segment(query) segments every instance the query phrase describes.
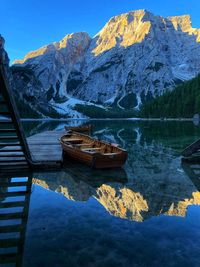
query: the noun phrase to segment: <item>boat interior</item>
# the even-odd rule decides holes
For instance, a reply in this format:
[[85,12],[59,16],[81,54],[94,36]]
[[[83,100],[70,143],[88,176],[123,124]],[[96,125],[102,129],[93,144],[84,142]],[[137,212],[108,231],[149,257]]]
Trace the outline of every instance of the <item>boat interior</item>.
[[89,137],[90,136],[76,134],[76,133],[70,134],[72,133],[69,133],[67,134],[61,138],[63,143],[64,143],[69,146],[74,148],[79,149],[82,151],[90,153],[100,153],[106,155],[112,155],[117,154],[122,151],[118,147],[111,144],[106,143]]

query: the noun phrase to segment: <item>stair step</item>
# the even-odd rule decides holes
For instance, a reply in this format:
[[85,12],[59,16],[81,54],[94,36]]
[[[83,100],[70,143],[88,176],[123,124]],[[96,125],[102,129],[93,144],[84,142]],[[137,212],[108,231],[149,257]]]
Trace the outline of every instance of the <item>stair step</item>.
[[13,162],[9,163],[0,163],[0,169],[1,171],[10,170],[15,170],[23,168],[28,168],[29,166],[27,162],[24,163],[20,162]]
[[[28,161],[20,159],[16,156],[19,160],[12,160],[11,163],[8,159],[0,161],[0,174],[7,172],[14,172],[17,168],[19,172],[24,170],[28,171],[33,164],[31,158],[30,152],[27,144],[25,135],[23,131],[23,127],[21,125],[16,106],[15,105],[15,100],[12,94],[12,89],[8,87],[10,87],[4,72],[5,72],[4,67],[1,63],[0,70],[0,103],[1,107],[0,108],[0,115],[6,116],[0,119],[0,133],[5,133],[0,136],[0,151],[2,147],[6,151],[5,147],[9,146],[11,151],[12,147],[20,148],[23,150]],[[8,129],[10,126],[1,127],[6,124],[12,125],[13,130]],[[9,133],[13,133],[9,137]],[[1,130],[2,128],[7,128]]]
[[21,172],[30,170],[30,167],[27,165],[17,165],[15,166],[7,166],[9,167],[4,166],[0,166],[0,175],[6,172],[11,174],[12,172],[14,176],[15,171],[17,173],[18,170],[19,174]]
[[0,149],[0,153],[13,152],[13,153],[16,152],[23,152],[23,150],[21,149],[16,149],[12,148],[14,149]]
[[[0,173],[0,181],[5,181],[5,179],[10,179],[14,178],[16,182],[18,179],[20,182],[22,178],[23,180],[23,181],[30,182],[31,182],[32,178],[29,177],[32,177],[32,172],[28,171],[26,172],[24,172],[20,174],[18,172],[15,176],[15,174]],[[24,180],[25,177],[26,180]]]
[[1,240],[0,244],[0,248],[2,248],[15,247],[19,246],[22,241],[18,238],[11,238],[13,239],[9,239]]
[[1,154],[1,149],[0,152],[0,158],[21,158],[25,159],[23,152],[22,154]]
[[0,176],[5,176],[6,174],[9,175],[14,175],[16,176],[17,174],[20,175],[23,173],[26,174],[30,172],[31,170],[31,169],[28,165],[27,167],[13,168],[7,169],[9,168],[5,169],[0,169]]
[[0,187],[12,187],[25,186],[29,186],[28,182],[11,182],[13,183],[9,182],[1,182],[0,180]]
[[23,225],[19,224],[21,225],[10,225],[6,226],[8,225],[4,226],[0,226],[0,233],[6,233],[17,232],[21,232],[19,231],[23,230]]
[[16,130],[14,129],[0,129],[0,133],[16,133]]
[[10,167],[6,169],[7,168],[0,170],[0,177],[4,176],[5,178],[5,174],[12,176],[10,175],[14,176],[12,177],[19,175],[23,173],[27,173],[30,172],[30,168],[28,167],[21,167],[21,166],[18,168],[10,168]]
[[3,147],[8,146],[12,146],[17,147],[15,146],[20,146],[20,142],[16,142],[14,143],[0,143],[0,146],[5,146]]
[[0,168],[0,177],[1,175],[1,174],[5,173],[6,170],[6,172],[11,171],[16,171],[16,172],[20,170],[21,172],[24,168],[24,170],[28,170],[29,169],[29,165],[28,164],[24,165],[16,164],[18,165],[9,165],[11,166],[1,165]]
[[0,140],[18,140],[19,139],[18,136],[1,136],[0,134]]
[[24,212],[17,212],[19,213],[14,213],[0,214],[0,220],[4,220],[15,219],[20,219],[24,217],[25,216]]
[[25,190],[27,191],[23,191],[11,192],[0,192],[0,196],[9,197],[25,196],[31,191],[29,190],[30,191]]
[[10,254],[0,255],[0,264],[3,264],[7,266],[7,264],[11,264],[15,263],[14,264],[18,262],[20,260],[21,256],[20,254],[16,253],[8,253]]
[[4,120],[0,120],[0,125],[11,124],[13,124],[12,120],[10,120],[4,119],[6,120],[2,119]]
[[0,115],[9,116],[11,115],[10,112],[4,111],[0,111]]
[[17,174],[21,175],[19,174],[30,172],[30,167],[25,167],[27,168],[23,167],[25,168],[20,168],[12,169],[14,168],[10,169],[4,169],[0,171],[0,176],[4,175],[4,174],[16,176]]
[[4,203],[0,202],[0,208],[7,208],[18,207],[22,207],[26,204],[25,203],[24,201],[17,201],[15,202],[8,202]]
[[[0,143],[0,147],[4,148],[2,147],[10,146],[17,147],[21,147],[21,146],[20,142],[17,142],[13,143]],[[2,148],[0,148],[0,149],[1,149]]]
[[6,105],[6,104],[5,100],[0,99],[2,100],[0,100],[0,105]]
[[27,161],[25,159],[21,159],[15,158],[14,159],[12,158],[5,160],[3,159],[2,161],[1,159],[0,157],[0,167],[4,165],[5,165],[6,162],[7,166],[10,166],[15,165],[13,166],[19,165],[18,163],[20,163],[20,165],[22,164],[27,164]]

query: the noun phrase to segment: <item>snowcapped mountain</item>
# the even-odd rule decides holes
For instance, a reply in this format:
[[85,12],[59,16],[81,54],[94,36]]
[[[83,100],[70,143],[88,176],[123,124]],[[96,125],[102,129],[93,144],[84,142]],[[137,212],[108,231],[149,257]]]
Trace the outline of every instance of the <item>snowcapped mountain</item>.
[[160,16],[156,16],[146,10],[138,10],[111,18],[99,33],[92,38],[86,32],[74,33],[66,36],[60,41],[43,47],[27,54],[23,60],[16,60],[12,68],[18,94],[38,110],[38,105],[44,107],[44,104],[62,115],[67,114],[71,117],[81,117],[80,108],[89,105],[99,109],[108,110],[112,107],[119,111],[139,109],[140,105],[148,99],[160,95],[167,90],[172,90],[177,84],[195,77],[200,71],[200,29],[192,28],[190,15],[164,18]]

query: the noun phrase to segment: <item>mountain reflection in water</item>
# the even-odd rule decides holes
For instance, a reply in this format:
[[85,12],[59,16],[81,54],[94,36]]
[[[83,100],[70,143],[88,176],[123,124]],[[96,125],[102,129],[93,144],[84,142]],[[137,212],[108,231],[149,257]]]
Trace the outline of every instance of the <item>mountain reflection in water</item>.
[[[198,267],[200,260],[200,232],[199,228],[200,218],[200,178],[200,166],[181,165],[180,154],[182,149],[200,136],[200,128],[189,122],[147,122],[99,120],[91,122],[94,128],[93,135],[98,138],[117,143],[128,150],[128,159],[123,170],[92,170],[84,165],[68,161],[63,171],[46,173],[42,172],[33,174],[33,182],[26,235],[24,258],[24,267],[53,266],[75,267],[79,266],[86,267],[94,266],[103,267],[117,266],[124,267],[177,267],[181,266]],[[62,130],[65,124],[77,126],[86,122],[79,120],[65,122],[24,122],[27,136],[47,130]]]
[[[125,122],[122,129],[120,124],[115,123],[115,127],[110,123],[99,129],[100,123],[95,127],[94,136],[112,142],[120,143],[129,153],[128,159],[124,169],[118,170],[93,170],[83,165],[70,162],[66,163],[65,171],[57,173],[35,173],[33,181],[34,183],[43,187],[62,194],[70,200],[79,201],[87,201],[90,197],[94,197],[111,215],[125,219],[141,222],[153,216],[165,215],[186,216],[188,206],[194,204],[200,204],[200,194],[193,182],[184,171],[180,163],[180,158],[175,150],[170,146],[166,144],[166,140],[163,142],[160,128],[148,124],[134,125],[129,122]],[[169,142],[174,133],[173,145],[177,138],[177,129],[182,131],[184,126],[180,124],[174,128],[174,132],[170,132],[174,127],[169,128],[164,125],[164,129],[163,135],[170,134]],[[151,138],[156,129],[155,139]]]

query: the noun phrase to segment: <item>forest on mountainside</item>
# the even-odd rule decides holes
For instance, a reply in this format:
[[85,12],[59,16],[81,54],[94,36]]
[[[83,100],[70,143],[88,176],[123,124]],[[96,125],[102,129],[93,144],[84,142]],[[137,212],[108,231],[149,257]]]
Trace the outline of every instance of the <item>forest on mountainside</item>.
[[163,95],[156,98],[144,104],[141,108],[140,117],[155,118],[165,117],[170,118],[177,118],[181,117],[186,118],[191,118],[196,113],[200,114],[200,74],[197,77],[178,86],[172,91],[164,93]]

